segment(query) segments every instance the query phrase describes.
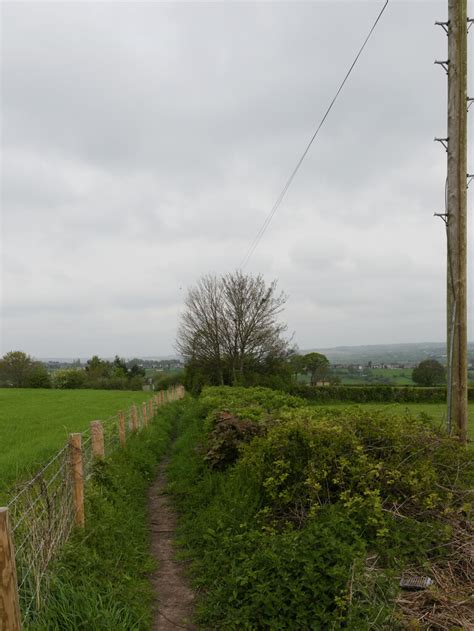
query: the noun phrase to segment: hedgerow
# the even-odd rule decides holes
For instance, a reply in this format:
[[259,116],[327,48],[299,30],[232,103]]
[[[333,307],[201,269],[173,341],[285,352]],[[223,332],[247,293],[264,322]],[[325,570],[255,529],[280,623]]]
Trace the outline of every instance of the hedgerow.
[[[304,406],[300,400],[260,389],[243,391],[209,388],[204,392],[200,403],[188,409],[172,461],[172,489],[182,516],[180,535],[186,555],[192,560],[193,576],[202,596],[198,610],[198,621],[206,628],[247,629],[402,629],[402,611],[394,605],[401,571],[415,565],[419,571],[429,572],[429,564],[453,556],[455,533],[466,532],[472,510],[468,492],[473,479],[472,453],[435,429],[427,418],[353,408],[330,410]],[[219,454],[219,423],[229,424],[229,417],[260,428],[245,439],[237,435],[232,458],[221,460],[217,468],[208,453]],[[228,438],[221,455],[229,453]]]
[[[437,403],[446,401],[446,387],[422,387],[375,385],[362,386],[354,385],[337,385],[320,387],[303,385],[294,385],[289,390],[292,395],[317,403],[338,402],[346,402],[361,403],[372,402],[417,403]],[[469,400],[474,400],[474,388],[469,388],[468,393]]]

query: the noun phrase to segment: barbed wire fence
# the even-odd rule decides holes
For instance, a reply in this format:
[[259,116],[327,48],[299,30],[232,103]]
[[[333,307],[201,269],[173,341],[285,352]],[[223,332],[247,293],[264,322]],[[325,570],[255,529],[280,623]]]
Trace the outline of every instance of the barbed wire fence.
[[102,420],[92,421],[88,429],[81,433],[71,434],[68,442],[28,481],[13,489],[11,498],[6,507],[0,508],[0,631],[18,631],[43,606],[48,593],[50,577],[48,570],[51,563],[69,537],[74,527],[84,527],[84,492],[94,472],[94,466],[97,460],[107,458],[126,444],[130,437],[147,427],[154,418],[159,407],[166,403],[180,399],[184,396],[184,387],[176,386],[154,394],[148,401]]

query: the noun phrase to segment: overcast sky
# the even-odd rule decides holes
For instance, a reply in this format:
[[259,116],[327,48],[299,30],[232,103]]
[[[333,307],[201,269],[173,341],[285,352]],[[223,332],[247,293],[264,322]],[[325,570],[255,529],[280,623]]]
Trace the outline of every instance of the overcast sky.
[[[238,267],[343,77],[384,1],[330,1],[298,3],[15,2],[2,4],[2,352],[18,348],[38,357],[163,355],[173,353],[177,324],[187,288],[203,274],[227,272]],[[432,213],[442,212],[446,154],[432,138],[446,135],[446,75],[433,61],[447,58],[447,37],[433,22],[446,19],[447,1],[392,1],[278,212],[246,269],[277,281],[289,296],[285,316],[300,348],[443,340],[445,332],[445,236],[443,224]],[[471,132],[469,169],[474,170]]]

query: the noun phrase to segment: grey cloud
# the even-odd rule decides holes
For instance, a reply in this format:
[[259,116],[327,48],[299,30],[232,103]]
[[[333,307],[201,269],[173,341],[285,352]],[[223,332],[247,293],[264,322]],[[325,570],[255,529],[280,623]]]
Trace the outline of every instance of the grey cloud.
[[[340,82],[381,2],[329,2],[303,3],[3,3],[2,123],[3,297],[3,351],[15,346],[36,354],[170,353],[184,292],[202,273],[227,271],[238,266]],[[445,131],[445,78],[432,61],[446,54],[446,38],[432,23],[445,16],[445,2],[392,2],[247,269],[275,278],[290,295],[287,316],[301,346],[377,342],[444,338],[444,233],[431,216],[442,208],[445,155],[431,140]]]

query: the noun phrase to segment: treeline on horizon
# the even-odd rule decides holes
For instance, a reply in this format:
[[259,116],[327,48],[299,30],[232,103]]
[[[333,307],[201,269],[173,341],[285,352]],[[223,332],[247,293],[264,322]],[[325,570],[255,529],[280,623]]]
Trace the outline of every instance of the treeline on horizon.
[[105,360],[95,355],[82,366],[76,364],[66,368],[60,368],[50,372],[42,362],[21,351],[9,351],[0,360],[0,387],[33,388],[79,389],[142,390],[145,384],[150,385],[150,381],[157,387],[164,387],[182,381],[177,373],[160,373],[147,380],[145,368],[137,360],[127,361],[117,356],[111,361]]

